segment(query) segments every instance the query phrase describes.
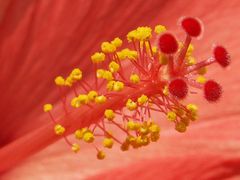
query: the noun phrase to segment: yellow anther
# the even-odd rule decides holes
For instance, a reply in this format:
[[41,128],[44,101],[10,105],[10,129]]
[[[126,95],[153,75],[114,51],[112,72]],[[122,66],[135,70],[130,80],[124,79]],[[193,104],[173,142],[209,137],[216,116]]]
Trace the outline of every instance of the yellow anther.
[[162,65],[167,65],[168,63],[168,58],[165,54],[161,53],[160,52],[159,59],[159,63]]
[[139,128],[139,133],[142,135],[147,135],[149,132],[148,127],[143,125]]
[[164,86],[163,90],[163,94],[166,96],[170,95],[169,94],[169,91],[168,86]]
[[134,30],[130,31],[127,35],[127,40],[130,42],[134,41],[136,36],[137,32],[136,30]]
[[53,108],[52,104],[45,104],[43,107],[43,111],[46,112],[48,112],[52,110]]
[[186,125],[184,126],[188,126],[190,123],[190,122],[189,118],[185,117],[184,117],[182,119],[181,117],[181,122],[182,122]]
[[166,31],[167,30],[165,26],[161,25],[156,25],[154,31],[156,34],[160,34]]
[[100,104],[102,104],[106,102],[106,97],[103,95],[99,96],[98,95],[95,99],[95,103]]
[[158,50],[156,46],[152,46],[152,50],[153,54],[156,54]]
[[81,104],[78,97],[74,97],[71,101],[71,106],[75,108],[79,108],[81,105]]
[[74,81],[81,80],[82,78],[82,71],[78,68],[74,68],[71,73],[70,76],[73,82]]
[[115,46],[117,48],[122,46],[122,40],[121,39],[117,37],[118,38],[115,38],[112,42],[111,40],[111,44]]
[[72,151],[76,153],[79,152],[80,148],[81,147],[77,144],[76,143],[72,144],[72,148],[71,146]]
[[101,160],[105,158],[105,153],[102,151],[98,151],[97,155],[97,159]]
[[65,86],[67,86],[71,87],[73,83],[73,79],[69,76],[68,76],[65,81]]
[[92,143],[94,140],[94,136],[92,132],[88,131],[84,133],[83,134],[83,140],[88,143]]
[[113,110],[109,109],[106,109],[104,113],[105,118],[109,120],[111,120],[115,118],[115,114]]
[[118,58],[121,60],[127,59],[132,60],[137,60],[135,59],[139,56],[138,55],[137,51],[131,50],[127,48],[126,48],[122,50],[118,52],[117,51]]
[[190,111],[192,115],[197,115],[198,109],[197,105],[193,104],[189,104],[186,106],[189,111]]
[[55,84],[58,86],[64,86],[65,85],[65,81],[63,77],[61,76],[57,76],[55,79]]
[[105,72],[105,70],[101,69],[97,69],[96,74],[97,78],[103,78],[103,76]]
[[207,67],[203,67],[199,69],[198,72],[199,75],[205,75],[207,72]]
[[182,133],[186,131],[186,129],[187,129],[185,124],[182,122],[178,122],[177,124],[176,122],[175,128],[177,131]]
[[152,133],[159,133],[160,131],[160,127],[156,124],[151,124],[149,128],[149,131]]
[[188,47],[186,54],[187,57],[191,56],[194,49],[193,43],[192,45],[191,43]]
[[74,134],[75,134],[75,138],[78,139],[82,139],[85,132],[89,131],[88,130],[87,128],[84,128],[76,130]]
[[128,142],[124,142],[121,146],[122,147],[120,147],[122,151],[126,151],[129,150],[129,143]]
[[149,27],[139,27],[136,29],[136,33],[134,35],[134,39],[137,40],[141,41],[145,41],[149,40],[152,36],[152,29]]
[[139,83],[140,81],[140,77],[136,74],[131,74],[130,79],[131,82],[135,84]]
[[196,80],[196,82],[201,83],[199,84],[204,84],[207,80],[204,76],[200,75],[199,75]]
[[159,140],[160,136],[160,135],[155,133],[151,133],[150,137],[152,142],[157,142]]
[[112,138],[104,138],[103,142],[103,146],[107,148],[112,148],[114,142],[113,142]]
[[89,101],[90,101],[94,102],[96,97],[98,96],[98,93],[97,92],[92,90],[93,91],[89,91],[87,96],[88,96]]
[[109,71],[104,71],[103,78],[107,80],[108,81],[109,81],[113,80],[113,76],[111,72]]
[[113,85],[113,91],[118,91],[116,92],[122,91],[124,87],[124,83],[119,81],[116,81]]
[[128,99],[126,103],[127,110],[128,108],[131,112],[132,111],[137,109],[137,103],[136,103],[130,99]]
[[104,61],[105,61],[105,54],[100,52],[101,53],[97,52],[95,53],[91,56],[91,59],[94,64],[95,63],[100,63]]
[[141,105],[145,104],[148,100],[148,97],[145,95],[141,95],[137,100],[138,104]]
[[187,59],[187,65],[190,66],[196,64],[196,60],[193,56],[189,56]]
[[175,121],[177,117],[176,113],[172,111],[171,111],[167,113],[167,119],[170,121]]
[[115,45],[112,44],[108,42],[104,42],[101,44],[101,48],[102,52],[107,53],[112,53],[116,51],[116,49]]
[[58,124],[56,124],[54,128],[55,134],[58,135],[63,135],[65,131],[65,129],[62,125]]
[[111,61],[109,65],[109,70],[113,73],[118,72],[119,68],[120,68],[119,64],[113,61]]
[[111,80],[113,81],[108,81],[107,86],[107,90],[109,91],[113,91],[113,86],[114,88],[115,81]]
[[78,97],[79,102],[82,104],[87,104],[88,102],[88,95],[84,94],[80,94]]
[[140,124],[131,120],[127,122],[127,129],[130,130],[138,130],[140,128]]

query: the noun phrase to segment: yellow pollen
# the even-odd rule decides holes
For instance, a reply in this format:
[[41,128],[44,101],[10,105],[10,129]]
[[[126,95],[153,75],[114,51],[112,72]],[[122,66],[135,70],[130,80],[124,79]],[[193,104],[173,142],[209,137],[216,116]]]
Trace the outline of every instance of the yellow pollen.
[[72,80],[73,81],[77,81],[82,79],[82,71],[78,68],[74,68],[71,73],[70,76]]
[[104,113],[106,119],[111,120],[115,118],[115,114],[113,110],[110,109],[106,109]]
[[87,104],[88,102],[88,95],[84,94],[80,94],[78,97],[79,102],[82,104]]
[[186,106],[189,111],[194,115],[196,115],[198,111],[198,109],[197,105],[193,104],[189,104]]
[[135,122],[131,120],[127,122],[127,129],[132,130],[138,130],[140,128],[140,124]]
[[43,107],[43,111],[46,112],[48,112],[52,110],[53,109],[53,105],[51,104],[45,104]]
[[109,81],[113,80],[113,76],[111,72],[109,71],[104,71],[103,76],[103,78],[107,80],[108,81]]
[[112,148],[114,142],[113,141],[111,138],[104,138],[103,142],[103,146],[107,148]]
[[120,67],[119,64],[113,61],[111,61],[109,65],[109,70],[113,73],[119,72],[118,71]]
[[170,95],[169,94],[169,91],[168,86],[164,86],[163,90],[163,94],[166,96]]
[[126,103],[127,110],[128,108],[131,112],[132,111],[137,109],[137,103],[136,103],[130,99],[128,99]]
[[88,131],[84,133],[83,136],[83,140],[88,143],[92,143],[94,140],[94,136],[92,132]]
[[116,49],[115,45],[112,44],[108,42],[104,42],[101,44],[101,48],[102,52],[107,53],[113,53],[117,50]]
[[74,134],[75,134],[75,138],[80,140],[81,139],[83,138],[84,133],[88,131],[88,129],[87,128],[84,128],[76,130]]
[[103,95],[99,96],[98,95],[95,99],[95,103],[100,104],[102,104],[106,102],[106,97]]
[[105,70],[101,69],[97,69],[96,74],[97,78],[103,78],[103,77]]
[[113,90],[118,92],[123,90],[124,86],[124,83],[119,81],[115,81],[117,82],[114,82],[113,86]]
[[65,129],[62,125],[58,124],[56,124],[54,128],[55,134],[58,135],[63,135],[65,131]]
[[135,84],[139,83],[140,81],[140,77],[136,74],[131,74],[130,79],[131,82]]
[[100,63],[104,61],[105,61],[105,54],[100,52],[101,53],[97,52],[95,53],[91,56],[91,59],[94,64],[95,63]]
[[160,34],[166,31],[167,30],[165,26],[161,25],[156,25],[154,31],[156,34]]
[[55,79],[55,84],[58,86],[64,86],[65,85],[65,81],[63,77],[61,76],[57,76]]
[[94,102],[96,97],[98,96],[98,93],[97,92],[92,90],[93,91],[89,91],[88,96],[87,94],[89,101],[90,101]]
[[101,160],[105,158],[105,153],[102,151],[98,151],[97,155],[97,159]]
[[121,47],[122,45],[122,40],[121,39],[117,37],[118,38],[115,38],[112,42],[111,40],[111,44],[115,46],[117,48]]
[[78,151],[79,153],[80,147],[78,144],[74,143],[73,145],[72,143],[72,148],[71,148],[73,152],[77,153]]
[[167,119],[170,121],[175,121],[177,117],[176,113],[172,111],[171,111],[167,113]]
[[65,81],[65,86],[67,86],[71,87],[73,83],[73,81],[71,77],[69,76],[68,76]]
[[204,76],[200,75],[199,75],[196,80],[196,82],[201,83],[199,84],[204,84],[207,80]]
[[71,101],[71,106],[75,108],[79,108],[81,105],[80,101],[78,97],[74,97]]
[[145,95],[141,95],[137,100],[138,104],[141,105],[145,104],[148,100],[148,97]]
[[196,60],[193,56],[189,56],[187,59],[187,65],[190,66],[196,64]]
[[107,89],[108,91],[112,91],[115,83],[115,81],[109,81],[107,84]]

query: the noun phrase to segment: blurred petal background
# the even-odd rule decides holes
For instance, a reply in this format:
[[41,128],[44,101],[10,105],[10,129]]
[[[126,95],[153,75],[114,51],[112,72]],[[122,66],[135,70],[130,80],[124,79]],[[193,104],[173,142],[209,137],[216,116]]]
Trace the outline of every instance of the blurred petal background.
[[200,122],[192,126],[186,134],[177,134],[171,126],[163,129],[161,140],[156,144],[140,150],[123,153],[115,149],[108,153],[108,158],[100,162],[95,159],[95,150],[87,146],[83,147],[79,155],[74,155],[62,140],[36,154],[2,175],[2,179],[10,180],[16,178],[25,180],[30,179],[85,179],[90,177],[98,179],[130,179],[137,176],[141,179],[174,179],[178,177],[184,179],[219,179],[230,178],[235,179],[240,178],[240,135],[239,131],[240,97],[238,93],[240,89],[238,70],[240,66],[238,59],[240,55],[238,47],[240,37],[239,30],[240,26],[239,19],[240,3],[236,0],[222,1],[218,0],[208,1],[172,0],[168,1],[158,0],[115,1],[111,0],[78,0],[74,1],[62,0],[25,0],[21,1],[15,0],[0,0],[0,7],[0,90],[1,94],[0,111],[0,153],[7,145],[12,144],[19,138],[48,122],[48,117],[42,114],[42,104],[46,102],[57,103],[59,99],[57,91],[54,87],[53,80],[56,75],[68,73],[73,67],[78,66],[86,72],[91,72],[89,57],[99,46],[102,41],[111,39],[117,36],[124,37],[128,31],[138,26],[144,25],[153,26],[159,23],[165,25],[182,39],[181,28],[176,25],[178,18],[185,15],[199,17],[203,22],[205,26],[203,38],[199,41],[194,41],[196,48],[196,55],[198,59],[203,59],[211,55],[212,42],[225,45],[231,54],[233,61],[229,69],[223,70],[217,66],[212,67],[209,73],[209,77],[214,78],[224,86],[224,96],[218,104],[207,104],[200,95],[193,98],[191,102],[197,102],[200,106]]

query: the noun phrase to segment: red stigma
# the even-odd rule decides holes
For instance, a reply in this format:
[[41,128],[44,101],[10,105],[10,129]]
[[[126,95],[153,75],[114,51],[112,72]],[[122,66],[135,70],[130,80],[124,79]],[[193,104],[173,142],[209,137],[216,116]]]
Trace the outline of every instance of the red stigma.
[[166,54],[172,54],[176,53],[176,52],[178,49],[178,44],[175,37],[172,34],[168,33],[164,33],[166,34],[161,35],[159,39],[159,44],[158,44],[161,51]]
[[189,17],[184,18],[181,22],[181,24],[183,28],[189,36],[196,37],[197,37],[201,34],[202,30],[200,22],[195,18]]
[[227,67],[230,63],[230,57],[227,51],[224,47],[220,46],[216,46],[214,49],[214,57],[217,62],[223,67]]
[[210,80],[206,82],[204,86],[204,94],[206,99],[210,102],[214,102],[218,100],[221,96],[222,92],[222,89],[220,85],[214,81],[212,80]]
[[186,82],[184,80],[180,79],[176,79],[172,81],[171,81],[169,85],[169,92],[174,96],[175,96],[180,99],[184,99],[186,96],[188,92],[188,88]]

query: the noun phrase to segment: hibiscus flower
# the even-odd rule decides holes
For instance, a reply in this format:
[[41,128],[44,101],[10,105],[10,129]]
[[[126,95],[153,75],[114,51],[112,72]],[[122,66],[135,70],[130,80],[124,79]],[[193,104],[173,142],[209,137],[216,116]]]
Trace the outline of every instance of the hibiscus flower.
[[[75,1],[70,3],[66,0],[58,1],[10,1],[1,1],[0,27],[1,35],[1,91],[1,119],[0,126],[1,130],[0,143],[1,147],[0,151],[1,169],[3,179],[40,179],[44,177],[50,178],[73,179],[85,179],[93,175],[98,179],[106,179],[110,178],[129,179],[137,176],[141,179],[155,179],[159,178],[168,179],[210,179],[237,178],[239,174],[239,136],[238,129],[240,125],[237,119],[240,111],[239,105],[240,99],[237,93],[240,87],[237,83],[239,78],[236,74],[239,64],[237,60],[238,54],[237,44],[239,36],[237,32],[239,25],[237,17],[240,6],[237,0],[232,0],[228,2],[218,1],[205,2],[181,1],[151,1],[147,3],[142,0],[132,2],[126,1]],[[124,37],[129,31],[138,26],[145,25],[153,26],[159,23],[166,25],[172,32],[179,33],[180,29],[175,25],[178,18],[184,15],[200,17],[205,25],[203,38],[199,41],[193,41],[196,47],[196,56],[200,59],[204,58],[209,54],[212,42],[220,43],[227,47],[231,54],[233,61],[230,69],[223,71],[217,66],[212,67],[210,73],[211,78],[217,79],[224,87],[224,95],[219,103],[205,105],[206,101],[196,96],[192,101],[197,102],[200,108],[200,121],[191,126],[186,134],[177,134],[172,127],[162,132],[161,139],[158,143],[141,150],[123,153],[116,149],[110,151],[107,159],[99,162],[92,155],[95,150],[87,146],[81,148],[81,155],[74,156],[63,141],[50,145],[57,136],[44,134],[46,127],[51,128],[48,116],[42,113],[42,104],[46,102],[59,103],[59,94],[52,82],[57,74],[67,74],[74,66],[80,66],[86,72],[92,72],[89,59],[92,53],[96,51],[102,41],[116,37],[114,36]],[[15,165],[27,157],[43,149],[45,149],[16,166]],[[28,142],[34,143],[30,149]],[[24,149],[25,145],[28,150]]]

